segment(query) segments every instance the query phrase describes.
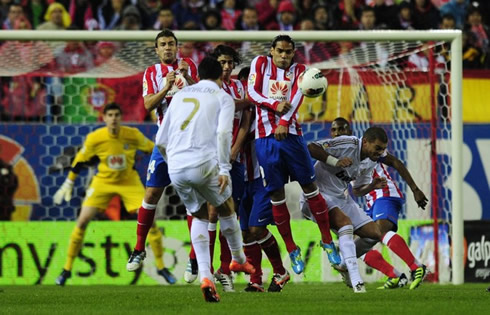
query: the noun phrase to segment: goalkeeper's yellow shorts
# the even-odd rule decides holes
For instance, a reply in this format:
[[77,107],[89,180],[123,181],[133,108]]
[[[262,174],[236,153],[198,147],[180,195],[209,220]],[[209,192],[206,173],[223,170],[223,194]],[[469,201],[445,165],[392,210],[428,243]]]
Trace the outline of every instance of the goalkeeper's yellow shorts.
[[94,176],[90,185],[86,192],[86,195],[82,205],[83,206],[100,208],[100,211],[105,211],[110,201],[114,195],[119,195],[128,212],[133,213],[137,211],[141,205],[145,192],[144,187],[137,173],[135,176],[131,176],[123,181],[111,182]]

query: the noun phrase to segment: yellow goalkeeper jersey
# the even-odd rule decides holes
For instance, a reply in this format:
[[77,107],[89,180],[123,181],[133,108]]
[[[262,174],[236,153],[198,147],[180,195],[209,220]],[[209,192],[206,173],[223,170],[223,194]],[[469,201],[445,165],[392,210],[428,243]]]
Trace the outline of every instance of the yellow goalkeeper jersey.
[[123,180],[137,173],[133,168],[135,159],[135,154],[137,150],[149,153],[153,150],[154,144],[151,140],[145,137],[138,129],[125,126],[121,126],[119,134],[115,136],[110,134],[107,127],[100,128],[88,134],[82,148],[77,154],[72,164],[72,172],[70,172],[69,178],[74,179],[80,168],[85,163],[87,163],[96,156],[99,158],[98,171],[95,176],[110,182],[115,182]]

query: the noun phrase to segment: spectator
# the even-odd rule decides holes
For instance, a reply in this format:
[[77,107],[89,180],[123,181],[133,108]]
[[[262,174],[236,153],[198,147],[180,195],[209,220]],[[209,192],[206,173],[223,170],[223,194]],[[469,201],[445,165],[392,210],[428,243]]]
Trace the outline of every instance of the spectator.
[[296,20],[297,16],[296,13],[296,9],[293,4],[293,3],[288,0],[284,0],[280,2],[278,9],[277,23],[275,24],[271,23],[270,25],[271,29],[279,30],[284,31],[290,31],[300,28],[296,24]]
[[132,5],[128,5],[130,6],[125,7],[123,11],[121,23],[117,28],[116,26],[116,30],[141,30],[142,28],[142,21],[141,14],[136,6]]
[[392,28],[395,23],[396,23],[396,19],[397,7],[392,5],[393,4],[388,5],[386,0],[375,0],[373,6],[376,19],[378,27],[385,29]]
[[48,5],[47,0],[31,0],[33,1],[28,1],[27,5],[24,7],[25,13],[25,14],[28,18],[32,24],[32,29],[37,29],[39,25],[43,23],[44,21],[44,16],[46,12]]
[[337,23],[334,18],[330,13],[329,15],[329,9],[327,6],[323,5],[315,5],[313,8],[313,16],[314,29],[317,30],[331,30],[336,28],[337,24]]
[[[55,53],[56,57],[56,64],[57,70],[62,72],[75,73],[85,71],[89,69],[93,68],[94,64],[93,58],[91,52],[86,47],[83,42],[74,40],[75,41],[67,41],[64,47],[60,47]],[[72,26],[68,29],[72,30],[76,30],[76,26]]]
[[160,11],[162,7],[162,3],[158,0],[138,0],[138,8],[141,14],[142,20],[142,29],[152,29],[157,20],[159,16]]
[[313,17],[313,10],[316,5],[317,1],[313,0],[294,0],[293,2],[297,10],[298,17],[299,16],[305,18],[309,18]]
[[14,3],[16,2],[10,4],[8,11],[7,17],[3,22],[2,28],[5,30],[12,30],[14,26],[15,20],[22,16],[24,16],[24,12],[22,6],[18,3]]
[[71,0],[68,9],[73,26],[74,24],[78,29],[93,30],[99,29],[98,21],[95,19],[96,5],[96,0]]
[[440,14],[438,9],[432,4],[430,0],[412,0],[413,16],[413,25],[415,29],[423,30],[428,29],[437,29],[439,25],[440,21]]
[[158,17],[153,27],[154,29],[159,30],[168,29],[172,30],[176,29],[176,25],[175,21],[174,16],[170,8],[163,8],[161,9],[160,9]]
[[256,8],[252,7],[246,7],[243,11],[241,16],[240,17],[237,21],[235,27],[236,30],[252,31],[259,30],[263,30],[263,27],[259,24],[258,19],[258,13]]
[[456,29],[456,24],[454,16],[450,14],[447,14],[443,16],[439,28],[442,29],[451,30]]
[[223,7],[221,10],[222,27],[227,30],[233,30],[235,29],[235,25],[242,12],[241,10],[236,9],[236,0],[224,0],[223,3]]
[[0,0],[0,22],[3,26],[3,22],[7,19],[7,17],[9,10],[10,5],[12,1],[13,0]]
[[121,23],[122,19],[123,11],[126,6],[130,5],[130,0],[104,0],[104,2],[98,7],[97,12],[97,19],[101,30],[113,30],[117,28]]
[[463,33],[463,69],[481,69],[484,67],[485,57],[482,51],[477,45],[477,39],[474,33],[469,30],[465,30]]
[[177,53],[177,58],[190,58],[197,64],[199,64],[202,59],[206,56],[205,49],[202,49],[198,44],[197,46],[195,42],[187,41],[189,42],[182,42],[179,47],[179,49]]
[[455,19],[456,23],[456,27],[459,29],[463,29],[464,23],[465,21],[466,11],[469,5],[469,0],[450,0],[449,2],[440,7],[440,15],[442,16],[446,14],[451,14]]
[[277,23],[276,16],[277,18],[279,4],[282,0],[261,0],[256,6],[258,14],[258,20],[261,25],[267,30],[274,29],[273,26]]
[[391,28],[399,30],[412,30],[414,29],[413,22],[413,14],[412,7],[409,3],[404,1],[399,4],[397,17],[394,23],[391,27]]
[[220,12],[214,9],[209,9],[204,12],[202,16],[201,29],[206,30],[222,30],[221,25],[221,16]]
[[373,8],[369,7],[364,7],[361,12],[360,18],[359,29],[362,30],[372,30],[377,29],[375,10]]
[[485,56],[489,53],[489,30],[488,26],[484,25],[482,22],[482,16],[480,11],[478,7],[473,7],[473,6],[468,9],[467,19],[467,23],[466,27],[470,32],[474,34],[475,42],[475,46],[478,47]]
[[[202,17],[205,1],[203,0],[182,0],[176,2],[171,8],[173,13],[179,29],[183,29],[186,23],[193,22],[193,25],[199,26],[201,23]],[[187,28],[191,28],[188,25]]]
[[111,59],[114,54],[116,50],[116,46],[114,43],[106,41],[102,41],[97,43],[95,49],[96,53],[94,63],[97,67]]
[[339,3],[339,8],[341,12],[341,29],[359,29],[359,17],[361,12],[362,4],[362,0],[341,0]]
[[[296,49],[295,57],[294,61],[298,63],[309,64],[326,61],[338,55],[340,50],[340,45],[336,42],[326,43],[328,42],[302,42]],[[300,24],[300,29],[303,31],[310,31],[314,30],[314,24],[311,19],[305,18]]]
[[44,17],[45,22],[38,26],[37,30],[63,30],[67,28],[71,25],[71,20],[70,16],[63,5],[59,3],[53,2],[48,8]]

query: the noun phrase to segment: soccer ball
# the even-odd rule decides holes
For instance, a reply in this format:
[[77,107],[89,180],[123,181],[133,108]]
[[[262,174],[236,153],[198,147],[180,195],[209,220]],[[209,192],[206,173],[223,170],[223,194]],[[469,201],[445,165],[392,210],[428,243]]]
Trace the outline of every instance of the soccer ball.
[[298,86],[302,94],[306,97],[313,98],[323,94],[326,91],[328,84],[327,80],[323,74],[319,69],[315,68],[310,68],[301,73],[298,79]]

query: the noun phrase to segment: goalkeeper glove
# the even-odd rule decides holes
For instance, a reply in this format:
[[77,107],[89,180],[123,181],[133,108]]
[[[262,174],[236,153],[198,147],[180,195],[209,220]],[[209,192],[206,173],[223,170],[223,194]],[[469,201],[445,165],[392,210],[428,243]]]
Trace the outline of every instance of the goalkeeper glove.
[[72,195],[72,191],[74,183],[73,181],[67,178],[62,185],[54,195],[53,198],[54,203],[58,205],[62,203],[63,199],[67,202],[71,200]]

